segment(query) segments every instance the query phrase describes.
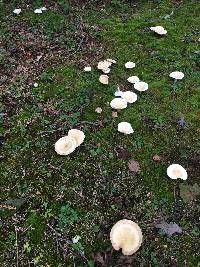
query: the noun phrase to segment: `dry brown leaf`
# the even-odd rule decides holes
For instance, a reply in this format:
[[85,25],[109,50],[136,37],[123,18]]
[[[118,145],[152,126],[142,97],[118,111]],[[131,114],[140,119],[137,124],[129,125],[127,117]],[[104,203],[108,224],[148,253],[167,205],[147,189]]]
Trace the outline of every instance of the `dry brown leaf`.
[[140,166],[138,162],[134,160],[130,160],[128,163],[129,170],[133,172],[137,172],[136,173],[140,171]]

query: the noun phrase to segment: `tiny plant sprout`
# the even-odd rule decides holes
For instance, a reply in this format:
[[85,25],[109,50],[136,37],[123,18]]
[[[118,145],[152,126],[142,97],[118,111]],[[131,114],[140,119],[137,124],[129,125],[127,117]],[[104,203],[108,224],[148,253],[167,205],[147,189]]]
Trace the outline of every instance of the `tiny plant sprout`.
[[69,129],[68,136],[75,139],[76,141],[76,147],[80,146],[83,142],[85,138],[85,134],[80,130],[76,129],[71,129],[70,131]]
[[167,32],[162,26],[158,26],[154,27],[150,27],[150,31],[151,30],[155,32],[160,35],[164,35],[168,33]]
[[186,180],[188,176],[187,173],[187,172],[181,165],[177,164],[174,164],[170,165],[167,169],[167,175],[172,179],[177,179],[179,178],[183,180]]
[[118,124],[118,131],[125,134],[130,134],[134,132],[132,127],[130,123],[126,122],[122,122]]
[[106,75],[102,75],[99,77],[99,81],[103,84],[108,85],[108,81],[109,77]]
[[110,238],[112,245],[115,250],[119,250],[122,249],[122,250],[123,255],[127,255],[125,256],[131,255],[137,251],[140,247],[142,243],[143,238],[141,229],[140,228],[136,223],[130,220],[124,219],[119,221],[112,227],[110,234]]
[[55,143],[55,152],[56,150],[57,154],[62,155],[68,155],[74,151],[76,147],[76,140],[74,138],[67,136],[65,136],[61,138]]
[[137,82],[134,84],[134,88],[139,91],[146,91],[148,88],[148,84],[144,82],[140,81],[141,82]]
[[14,9],[13,12],[14,14],[19,15],[21,12],[22,11],[21,8],[17,8],[19,9]]
[[184,78],[184,73],[182,72],[177,71],[170,73],[170,75],[169,76],[174,79],[176,80],[180,80]]
[[128,103],[132,103],[136,102],[137,98],[137,95],[131,91],[127,91],[123,93],[122,98],[126,100]]
[[136,76],[132,76],[127,79],[128,81],[129,82],[133,84],[137,82],[139,82],[139,78]]
[[115,98],[111,101],[110,105],[112,108],[117,110],[124,109],[127,107],[127,101],[121,98]]
[[136,64],[133,62],[128,62],[125,64],[125,68],[130,69],[134,68]]
[[86,72],[90,72],[91,71],[91,67],[89,66],[88,66],[84,68],[85,73]]

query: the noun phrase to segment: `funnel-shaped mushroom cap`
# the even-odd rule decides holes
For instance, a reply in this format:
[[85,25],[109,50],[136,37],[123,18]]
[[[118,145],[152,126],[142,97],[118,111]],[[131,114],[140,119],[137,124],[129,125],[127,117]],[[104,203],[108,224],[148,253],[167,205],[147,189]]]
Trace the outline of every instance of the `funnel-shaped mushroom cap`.
[[70,131],[69,129],[68,136],[75,139],[76,141],[76,147],[80,146],[81,143],[83,143],[85,136],[85,135],[81,130],[75,129],[71,129]]
[[62,155],[67,155],[71,153],[75,150],[76,146],[76,140],[74,138],[67,136],[65,136],[61,138],[55,143],[55,152],[56,150],[57,154]]
[[137,251],[138,250],[142,243],[142,232],[139,226],[131,220],[124,219],[119,221],[112,227],[110,234],[110,238],[112,245],[115,250],[119,250],[121,247],[123,255],[131,255]]
[[171,73],[170,73],[169,77],[170,75],[170,77],[175,79],[178,80],[185,78],[184,77],[184,73],[183,72],[175,71]]
[[167,32],[162,26],[158,26],[154,27],[150,27],[150,29],[160,35],[164,35],[168,33]]
[[134,132],[132,127],[130,123],[126,122],[122,122],[118,124],[118,131],[125,134],[130,134]]
[[127,79],[128,81],[129,82],[133,84],[137,82],[139,82],[139,78],[136,76],[131,76]]
[[167,169],[167,175],[172,179],[176,179],[180,178],[184,180],[188,179],[187,178],[187,172],[181,165],[177,164],[174,164],[170,165]]
[[108,84],[108,79],[110,78],[106,75],[102,75],[99,77],[99,81],[103,84],[107,84],[106,85]]
[[136,64],[133,62],[128,62],[125,64],[125,68],[129,69],[134,68]]
[[131,91],[127,91],[123,93],[122,98],[124,99],[129,103],[134,103],[137,99],[137,95]]
[[140,81],[141,82],[137,82],[134,84],[134,88],[139,91],[146,91],[148,88],[148,84],[144,82]]
[[125,99],[119,98],[115,98],[110,102],[110,106],[114,109],[120,109],[118,110],[123,109],[127,107],[127,101]]

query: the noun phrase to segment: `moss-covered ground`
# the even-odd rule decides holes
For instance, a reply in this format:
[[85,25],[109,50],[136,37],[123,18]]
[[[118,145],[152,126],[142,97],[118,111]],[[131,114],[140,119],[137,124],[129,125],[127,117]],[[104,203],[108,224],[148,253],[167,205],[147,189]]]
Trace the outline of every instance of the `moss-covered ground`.
[[[42,266],[47,267],[82,266],[188,266],[195,267],[200,265],[199,226],[199,217],[200,207],[198,197],[187,203],[180,197],[180,185],[200,184],[200,67],[199,63],[200,47],[200,6],[198,0],[122,1],[118,0],[102,1],[37,1],[1,1],[0,6],[1,31],[0,54],[0,94],[1,98],[0,115],[0,145],[1,149],[0,182],[1,215],[0,228],[0,266]],[[109,239],[109,232],[114,223],[123,218],[131,219],[139,224],[143,232],[144,238],[141,248],[137,253],[129,257],[122,256],[121,252],[113,251]],[[138,94],[138,101],[118,113],[118,117],[114,118],[109,104],[118,85],[123,90],[132,90],[133,86],[126,79],[132,75],[136,75],[149,84],[149,90]],[[54,152],[54,144],[59,138],[67,133],[70,128],[79,128],[87,135],[84,142],[71,156],[61,157]],[[107,58],[113,58],[117,61],[109,75],[109,86],[101,85],[98,80],[100,72],[96,68],[98,61]],[[166,176],[166,169],[172,163],[180,163],[188,172],[188,181],[172,180]],[[174,234],[169,238],[155,227],[157,221],[176,222],[183,230],[182,234]],[[135,130],[132,135],[125,136],[117,131],[117,124],[122,121],[129,121]],[[167,35],[162,37],[155,35],[148,27],[161,25],[167,29]],[[183,80],[175,82],[169,77],[169,73],[176,70],[184,72],[185,76]],[[132,158],[140,163],[140,172],[134,173],[129,170],[128,163]],[[128,71],[123,65],[128,61],[134,61],[137,67]],[[45,5],[48,9],[42,14],[34,14],[33,9]],[[22,13],[16,17],[12,11],[17,7],[22,7]],[[87,73],[82,70],[88,64],[93,67],[92,72]],[[98,106],[104,111],[99,115],[95,111]],[[72,239],[77,236],[81,236],[77,243],[73,243]],[[153,160],[154,155],[159,155],[160,161]],[[32,86],[37,81],[38,87]],[[183,123],[177,123],[182,118]]]

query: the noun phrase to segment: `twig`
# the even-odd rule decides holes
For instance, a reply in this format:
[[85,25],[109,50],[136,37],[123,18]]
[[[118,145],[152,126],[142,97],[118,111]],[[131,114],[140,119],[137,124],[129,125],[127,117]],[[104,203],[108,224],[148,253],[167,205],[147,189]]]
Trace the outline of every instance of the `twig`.
[[19,256],[18,243],[18,237],[17,230],[18,230],[16,226],[15,225],[15,229],[16,243],[16,259],[17,263],[16,261],[16,267],[20,266],[19,265]]

